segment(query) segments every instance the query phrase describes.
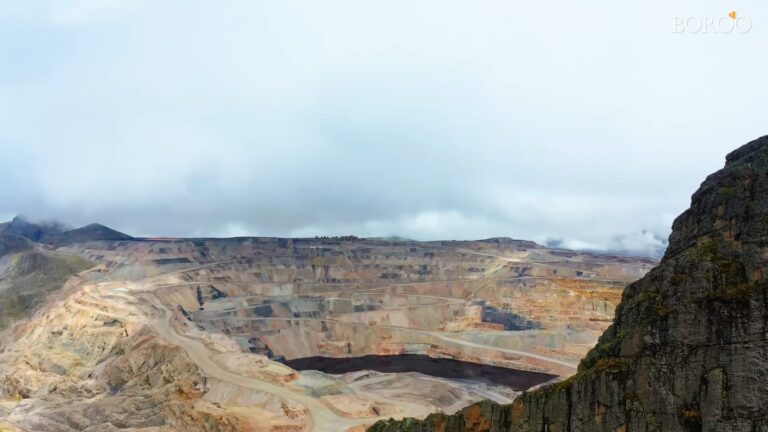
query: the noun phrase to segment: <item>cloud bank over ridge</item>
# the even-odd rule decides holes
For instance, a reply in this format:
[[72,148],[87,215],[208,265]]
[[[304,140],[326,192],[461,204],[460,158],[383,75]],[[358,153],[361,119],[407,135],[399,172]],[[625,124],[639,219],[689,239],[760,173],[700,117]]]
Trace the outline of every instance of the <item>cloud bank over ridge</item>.
[[[758,24],[747,35],[673,35],[673,16],[724,13],[716,2],[671,6],[655,0],[638,5],[607,5],[597,0],[575,5],[563,1],[555,14],[549,5],[518,5],[493,0],[480,5],[449,1],[391,2],[376,5],[334,0],[322,3],[237,1],[213,8],[201,1],[40,1],[11,1],[0,6],[0,53],[6,66],[0,72],[0,215],[24,214],[37,219],[58,219],[75,225],[98,221],[135,235],[198,236],[262,235],[299,236],[354,234],[364,236],[398,235],[416,239],[463,239],[506,236],[577,248],[657,255],[663,249],[673,216],[686,207],[698,179],[721,166],[725,152],[766,132],[759,107],[768,95],[764,56],[757,56],[768,36]],[[752,22],[768,21],[768,6],[750,6]]]

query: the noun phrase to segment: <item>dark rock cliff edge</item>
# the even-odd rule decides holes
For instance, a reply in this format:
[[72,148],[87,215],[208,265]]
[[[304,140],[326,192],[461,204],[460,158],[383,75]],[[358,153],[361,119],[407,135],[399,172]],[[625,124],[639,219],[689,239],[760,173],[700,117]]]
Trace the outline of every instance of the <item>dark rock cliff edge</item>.
[[723,169],[709,176],[692,197],[691,206],[675,220],[667,251],[660,264],[644,277],[626,288],[613,324],[601,337],[596,347],[582,360],[578,374],[564,381],[525,393],[508,406],[485,401],[469,407],[454,415],[433,414],[425,420],[380,421],[368,430],[376,432],[488,431],[541,432],[579,431],[622,432],[671,431],[768,432],[768,213],[768,135],[729,153]]

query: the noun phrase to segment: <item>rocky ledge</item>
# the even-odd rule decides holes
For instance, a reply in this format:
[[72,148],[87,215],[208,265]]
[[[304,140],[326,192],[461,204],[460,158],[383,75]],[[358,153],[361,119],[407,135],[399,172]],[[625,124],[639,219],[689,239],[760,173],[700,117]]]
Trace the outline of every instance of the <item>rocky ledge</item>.
[[768,285],[765,278],[768,273],[768,137],[762,137],[727,155],[725,167],[707,178],[692,198],[691,207],[675,220],[668,250],[660,264],[643,278],[627,287],[613,323],[582,362],[576,375],[564,381],[524,393],[509,406],[485,402],[471,406],[452,416],[434,414],[424,420],[382,421],[369,428],[375,432],[410,431],[481,431],[548,432],[571,431],[630,432],[670,431],[693,432],[768,431]]

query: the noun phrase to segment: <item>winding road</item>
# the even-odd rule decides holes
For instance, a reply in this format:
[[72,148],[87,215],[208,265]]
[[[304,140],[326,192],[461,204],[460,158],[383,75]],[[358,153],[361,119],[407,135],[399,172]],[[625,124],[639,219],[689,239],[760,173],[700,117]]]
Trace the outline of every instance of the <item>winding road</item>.
[[[349,418],[338,415],[317,399],[307,395],[291,391],[290,389],[267,382],[234,373],[221,366],[211,359],[213,353],[200,341],[177,334],[171,323],[173,313],[157,299],[153,298],[153,304],[158,308],[159,314],[150,324],[160,336],[167,341],[184,349],[190,360],[202,370],[205,375],[239,386],[276,395],[280,397],[300,404],[307,408],[312,419],[312,431],[317,432],[336,432],[343,431],[355,426],[372,423],[385,417],[375,417],[360,419]],[[403,413],[407,416],[412,414]]]
[[347,321],[330,318],[308,318],[304,317],[300,318],[288,317],[219,317],[215,318],[208,318],[209,321],[219,320],[242,321],[308,321],[312,322],[321,321],[330,322],[345,325],[383,329],[415,333],[433,337],[452,344],[473,348],[493,350],[493,351],[526,357],[571,369],[575,372],[578,363],[564,361],[541,355],[525,351],[480,344],[460,339],[450,337],[441,332],[414,329],[412,328],[378,324],[370,324]]

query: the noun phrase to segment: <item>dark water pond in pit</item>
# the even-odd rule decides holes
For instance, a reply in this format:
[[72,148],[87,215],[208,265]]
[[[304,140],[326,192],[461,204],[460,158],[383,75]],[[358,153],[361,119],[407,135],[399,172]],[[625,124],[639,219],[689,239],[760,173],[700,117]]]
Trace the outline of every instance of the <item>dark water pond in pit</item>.
[[310,357],[294,359],[285,361],[286,365],[298,371],[309,370],[316,370],[331,374],[340,374],[364,370],[370,370],[387,373],[417,372],[435,377],[472,380],[489,384],[506,387],[519,391],[525,390],[531,387],[549,381],[557,376],[549,374],[513,369],[443,358],[433,358],[423,355],[404,354],[400,355],[372,355],[357,357],[340,358],[322,357]]

